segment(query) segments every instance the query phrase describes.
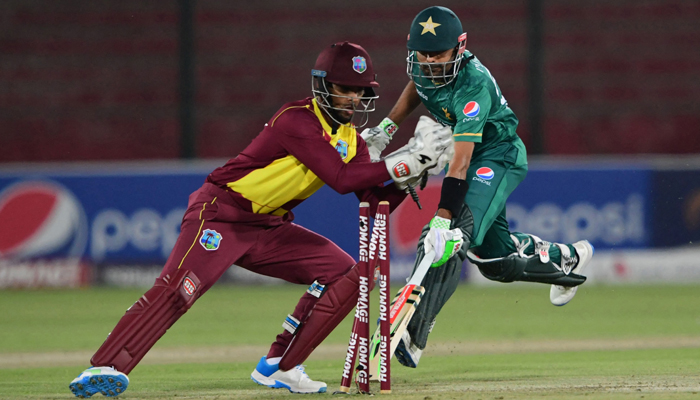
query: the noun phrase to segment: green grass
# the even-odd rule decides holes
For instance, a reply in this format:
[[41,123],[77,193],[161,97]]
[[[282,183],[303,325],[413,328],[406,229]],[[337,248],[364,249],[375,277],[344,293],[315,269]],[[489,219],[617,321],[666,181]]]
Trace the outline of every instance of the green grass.
[[[392,363],[393,394],[381,397],[406,399],[700,399],[700,286],[584,286],[568,306],[557,308],[548,303],[548,288],[543,285],[500,285],[480,288],[463,284],[443,309],[419,368],[411,370]],[[249,377],[256,360],[235,355],[237,349],[267,347],[281,329],[281,323],[304,289],[297,286],[283,285],[268,287],[220,286],[211,290],[160,340],[153,350],[175,352],[219,347],[233,351],[230,361],[159,364],[143,363],[130,374],[131,384],[122,399],[202,398],[209,399],[260,399],[298,397],[287,392],[256,386]],[[88,365],[51,366],[59,352],[93,352],[127,309],[144,290],[99,289],[82,290],[0,291],[0,366],[0,399],[73,399],[66,385]],[[343,361],[341,357],[313,357],[305,364],[312,378],[327,381],[330,392],[337,388]],[[329,337],[324,345],[341,348],[347,343],[351,321],[349,317]],[[2,359],[21,359],[21,354],[47,355],[46,366],[2,363]],[[547,348],[549,343],[556,343],[561,347]]]

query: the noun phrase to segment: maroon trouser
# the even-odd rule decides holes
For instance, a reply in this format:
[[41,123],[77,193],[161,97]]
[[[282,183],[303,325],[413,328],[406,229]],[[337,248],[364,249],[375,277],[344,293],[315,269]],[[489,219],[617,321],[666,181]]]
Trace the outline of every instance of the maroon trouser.
[[[202,188],[192,194],[181,227],[181,232],[161,274],[161,278],[168,274],[173,275],[177,269],[191,270],[199,279],[202,294],[212,286],[224,273],[233,264],[263,275],[279,278],[292,283],[309,285],[316,281],[324,285],[332,283],[345,274],[355,263],[352,257],[328,239],[281,217],[246,212],[233,203],[226,191],[207,182]],[[300,321],[310,311],[318,299],[305,292],[291,314]],[[283,330],[271,347],[267,357],[282,357],[292,338],[292,334]],[[216,238],[209,240],[209,249],[205,248],[207,229],[221,235],[216,247]]]

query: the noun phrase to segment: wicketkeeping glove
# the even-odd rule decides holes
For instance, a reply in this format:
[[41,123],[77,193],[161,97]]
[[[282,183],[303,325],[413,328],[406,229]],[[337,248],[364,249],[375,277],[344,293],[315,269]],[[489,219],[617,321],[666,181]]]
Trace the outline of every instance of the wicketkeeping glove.
[[384,120],[376,127],[366,129],[360,134],[367,144],[372,163],[373,162],[379,161],[381,157],[381,153],[386,147],[391,140],[393,136],[398,130],[398,126],[389,118],[384,118]]
[[427,170],[427,176],[433,176],[438,175],[443,172],[448,163],[451,161],[454,156],[454,146],[450,146],[438,159],[437,165],[433,168]]
[[438,267],[444,264],[454,255],[459,251],[463,244],[463,232],[458,228],[450,230],[450,220],[441,217],[435,216],[431,221],[429,225],[430,229],[424,240],[424,250],[426,254],[435,249],[435,256],[431,267]]
[[397,186],[404,189],[408,186],[403,184],[410,180],[414,180],[423,175],[425,171],[438,166],[440,156],[453,149],[454,145],[450,128],[443,126],[426,116],[421,116],[417,125],[414,137],[409,140],[408,144],[388,155],[384,159],[388,171]]

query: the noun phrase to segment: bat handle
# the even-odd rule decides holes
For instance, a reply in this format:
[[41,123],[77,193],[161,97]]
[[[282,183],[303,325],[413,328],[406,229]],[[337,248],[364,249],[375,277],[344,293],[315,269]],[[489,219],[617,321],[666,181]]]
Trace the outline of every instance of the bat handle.
[[435,255],[435,251],[432,250],[426,253],[407,284],[407,285],[411,285],[420,286],[423,279],[429,270]]

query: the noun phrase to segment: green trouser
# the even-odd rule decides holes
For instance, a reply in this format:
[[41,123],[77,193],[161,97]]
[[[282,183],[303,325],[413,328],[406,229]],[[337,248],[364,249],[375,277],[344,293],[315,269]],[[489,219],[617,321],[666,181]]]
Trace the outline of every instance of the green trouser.
[[[527,163],[525,147],[519,138],[512,142],[503,143],[488,151],[479,155],[471,161],[466,177],[469,187],[465,200],[465,204],[458,218],[453,218],[451,228],[459,227],[463,231],[465,243],[461,250],[444,265],[430,270],[422,282],[426,291],[407,329],[414,343],[421,349],[425,348],[430,330],[438,313],[457,288],[459,282],[462,264],[466,258],[466,250],[470,249],[482,258],[491,258],[504,257],[516,252],[506,218],[506,201],[515,188],[523,181],[527,173]],[[430,228],[427,224],[423,229],[418,245],[414,269],[419,265],[424,255],[423,240]],[[549,249],[551,259],[559,263],[560,252],[556,245]],[[488,174],[484,167],[493,171],[493,177],[487,180]],[[532,254],[534,248],[530,246],[528,254]],[[482,177],[476,175],[479,170]]]

